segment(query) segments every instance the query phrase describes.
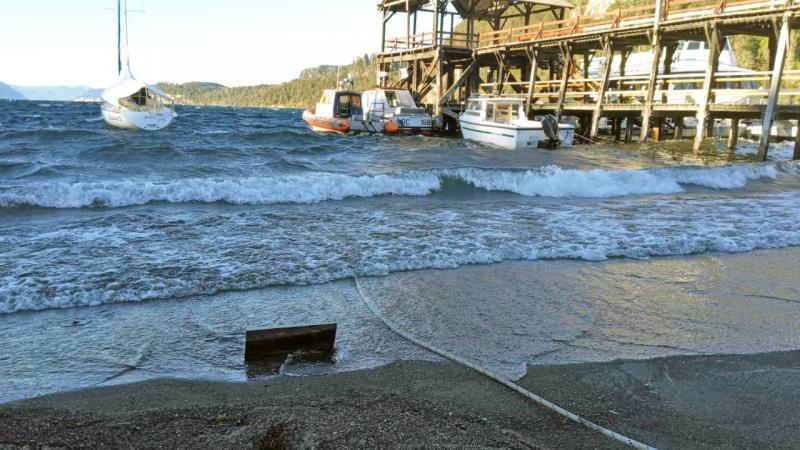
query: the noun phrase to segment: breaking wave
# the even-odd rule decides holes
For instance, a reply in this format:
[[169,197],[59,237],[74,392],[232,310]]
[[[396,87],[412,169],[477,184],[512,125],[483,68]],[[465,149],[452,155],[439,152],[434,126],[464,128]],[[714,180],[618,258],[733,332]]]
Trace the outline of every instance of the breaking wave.
[[[635,203],[613,199],[587,204],[548,202],[540,206],[529,202],[498,204],[494,209],[475,209],[471,203],[455,202],[450,208],[421,211],[383,206],[372,209],[330,204],[324,207],[200,216],[176,222],[152,212],[132,212],[124,221],[119,218],[76,223],[71,229],[51,230],[46,224],[39,230],[0,236],[0,314],[25,310],[81,306],[183,297],[232,290],[247,290],[276,285],[316,284],[358,275],[381,276],[392,272],[430,268],[445,269],[470,264],[488,264],[510,260],[571,259],[598,261],[613,258],[644,258],[717,252],[735,253],[800,245],[800,198],[793,191],[740,198],[660,199]],[[52,265],[53,260],[66,261],[70,264]],[[169,249],[155,253],[152,248]]]
[[[628,196],[681,193],[688,184],[713,189],[735,189],[745,187],[748,182],[762,178],[775,179],[781,174],[797,173],[791,163],[766,163],[762,164],[733,164],[715,167],[685,166],[655,169],[621,170],[573,170],[552,166],[531,170],[512,170],[465,168],[439,169],[368,175],[351,175],[324,173],[231,179],[184,179],[166,182],[138,181],[79,182],[73,183],[60,182],[32,183],[21,186],[0,187],[0,207],[29,206],[58,208],[119,207],[158,202],[180,203],[187,202],[223,202],[237,204],[310,203],[348,198],[360,198],[386,195],[423,196],[444,189],[444,180],[455,180],[470,187],[491,191],[504,191],[526,196],[561,198],[606,198]],[[789,165],[790,171],[780,165]]]

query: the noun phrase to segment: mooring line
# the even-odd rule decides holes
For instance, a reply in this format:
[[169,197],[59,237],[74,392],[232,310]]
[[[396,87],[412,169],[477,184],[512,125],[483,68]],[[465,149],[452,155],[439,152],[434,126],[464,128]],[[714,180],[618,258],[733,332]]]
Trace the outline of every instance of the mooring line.
[[419,346],[476,371],[508,387],[538,404],[586,427],[624,444],[640,450],[658,450],[655,448],[647,445],[596,424],[553,403],[527,390],[521,386],[502,376],[466,360],[445,350],[436,347],[415,337],[402,329],[384,315],[375,303],[363,293],[358,276],[354,276],[356,291],[362,300],[372,312],[377,317],[392,331],[409,341]]

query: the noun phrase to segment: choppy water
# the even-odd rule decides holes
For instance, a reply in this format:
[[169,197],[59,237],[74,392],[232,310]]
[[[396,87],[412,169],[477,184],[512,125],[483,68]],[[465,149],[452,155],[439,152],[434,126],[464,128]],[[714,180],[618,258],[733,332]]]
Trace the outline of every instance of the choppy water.
[[[153,300],[202,302],[203,296],[230,291],[249,291],[273,286],[318,284],[358,275],[371,276],[415,269],[448,268],[509,260],[643,258],[711,252],[738,252],[800,245],[800,165],[779,159],[791,152],[788,145],[777,145],[773,153],[777,158],[765,163],[751,163],[752,145],[730,154],[711,146],[696,155],[685,142],[634,146],[594,145],[556,151],[514,152],[445,137],[321,136],[308,131],[296,110],[209,108],[181,108],[175,125],[159,133],[139,133],[107,129],[94,104],[0,102],[0,316],[0,322],[18,314],[14,327],[37,315],[26,311]],[[85,316],[80,310],[46,312],[47,320],[59,320],[59,314]]]

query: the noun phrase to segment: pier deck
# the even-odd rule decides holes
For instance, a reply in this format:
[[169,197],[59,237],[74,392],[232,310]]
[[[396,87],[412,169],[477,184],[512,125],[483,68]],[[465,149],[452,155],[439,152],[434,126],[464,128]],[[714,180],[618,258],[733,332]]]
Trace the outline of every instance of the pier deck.
[[[456,126],[455,118],[471,94],[524,95],[531,114],[551,114],[577,117],[586,136],[593,139],[600,131],[601,118],[606,118],[617,131],[623,118],[640,129],[639,139],[661,138],[665,120],[683,123],[684,118],[694,118],[698,126],[693,145],[698,149],[703,139],[711,134],[715,119],[731,119],[731,130],[738,129],[739,120],[760,120],[763,129],[770,129],[775,120],[800,119],[800,70],[784,70],[792,31],[799,26],[800,4],[792,0],[663,0],[633,8],[612,10],[601,14],[566,17],[570,5],[562,0],[384,0],[379,7],[383,15],[384,42],[378,61],[382,85],[404,85],[450,127]],[[764,38],[769,45],[768,71],[723,71],[718,67],[726,36],[746,35]],[[704,71],[672,72],[671,64],[678,44],[684,41],[705,41],[708,55]],[[652,52],[652,65],[647,74],[625,75],[626,60],[635,50]],[[396,14],[405,15],[407,36],[385,39],[386,23]],[[759,143],[759,157],[766,160],[770,133],[763,133]],[[430,19],[431,31],[417,33],[419,16]],[[489,24],[493,31],[476,33],[478,23]],[[405,69],[403,78],[392,79],[395,67]],[[589,67],[596,58],[600,69],[592,72]],[[515,20],[524,24],[513,28],[505,26]]]

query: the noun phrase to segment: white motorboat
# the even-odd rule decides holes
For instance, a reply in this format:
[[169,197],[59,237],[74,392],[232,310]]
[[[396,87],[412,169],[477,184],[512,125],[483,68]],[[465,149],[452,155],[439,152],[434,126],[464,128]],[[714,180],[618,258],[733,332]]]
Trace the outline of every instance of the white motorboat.
[[[176,116],[172,97],[155,87],[135,79],[131,72],[128,51],[127,24],[127,1],[122,6],[118,0],[117,16],[118,22],[118,73],[120,77],[116,83],[104,91],[101,96],[103,101],[101,108],[102,115],[108,125],[119,128],[135,130],[160,130],[169,125]],[[125,20],[125,36],[124,47],[122,44],[122,15]],[[124,69],[122,63],[122,54],[124,50],[126,56]]]
[[418,132],[431,130],[433,125],[432,117],[422,108],[417,107],[409,91],[398,89],[377,89],[361,92],[345,89],[330,89],[323,91],[322,97],[315,107],[310,108],[303,113],[303,120],[316,132],[354,132],[377,133]]
[[[432,129],[434,125],[433,117],[425,111],[425,109],[417,106],[409,90],[388,88],[380,88],[366,91],[362,94],[362,103],[364,107],[362,120],[368,122],[382,122],[394,124],[399,132],[411,132],[428,131]],[[355,122],[353,126],[359,126]]]
[[572,145],[575,129],[573,124],[559,124],[554,116],[546,116],[539,120],[528,120],[525,111],[525,100],[517,97],[477,97],[469,100],[467,110],[459,116],[459,123],[462,134],[465,139],[486,143],[508,149],[547,148],[568,147]]

